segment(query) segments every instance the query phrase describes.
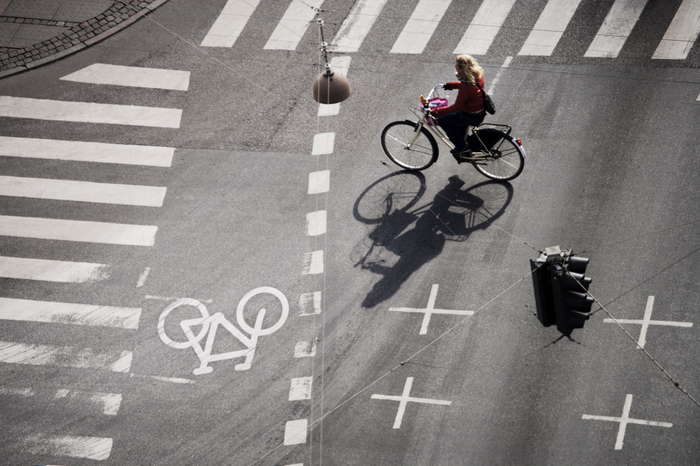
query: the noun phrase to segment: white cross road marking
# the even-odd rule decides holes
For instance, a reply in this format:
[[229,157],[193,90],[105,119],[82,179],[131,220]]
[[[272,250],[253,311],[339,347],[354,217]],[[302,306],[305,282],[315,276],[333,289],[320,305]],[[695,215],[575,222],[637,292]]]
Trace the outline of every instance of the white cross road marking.
[[618,422],[619,426],[614,450],[621,450],[623,447],[623,443],[626,431],[627,424],[634,424],[668,428],[672,427],[672,423],[646,420],[630,418],[629,415],[633,397],[631,394],[627,394],[625,400],[622,415],[621,417],[591,415],[583,414],[582,417],[583,420],[595,420],[613,422]]
[[313,8],[319,8],[324,0],[292,0],[282,18],[278,23],[275,29],[263,49],[296,50],[298,44],[304,35],[316,13]]
[[654,296],[649,296],[647,302],[643,319],[617,319],[605,318],[604,323],[636,324],[641,325],[640,334],[638,340],[638,348],[643,349],[646,343],[648,329],[650,325],[670,326],[675,327],[689,328],[693,326],[693,323],[687,322],[653,320],[651,318],[655,299]]
[[260,2],[260,0],[228,0],[226,4],[205,37],[200,45],[204,47],[232,47]]
[[617,57],[645,7],[648,0],[616,0],[609,11],[604,21],[584,55],[586,57],[600,57],[613,58]]
[[475,311],[465,310],[454,310],[435,308],[436,297],[439,288],[438,284],[432,284],[427,306],[426,308],[417,308],[401,307],[389,308],[389,311],[395,312],[418,313],[424,314],[423,320],[420,328],[419,335],[426,335],[432,314],[466,315],[473,315]]
[[407,404],[411,402],[426,404],[431,404],[448,406],[451,405],[451,401],[435,399],[425,398],[411,397],[410,394],[414,378],[412,377],[407,377],[401,396],[397,396],[376,394],[371,395],[371,399],[383,400],[398,401],[399,405],[392,429],[398,429],[400,428]]
[[354,5],[352,9],[341,25],[332,43],[335,47],[333,52],[357,52],[382,10],[388,0],[359,0]]
[[411,15],[389,53],[421,54],[426,46],[450,4],[452,0],[420,0]]
[[534,27],[520,50],[519,55],[548,56],[552,54],[579,5],[582,0],[549,0],[538,19]]
[[286,445],[306,444],[307,428],[308,423],[307,419],[300,419],[298,420],[287,421],[285,425],[284,439],[283,444]]
[[516,0],[484,0],[479,8],[461,40],[453,52],[455,54],[464,54],[483,55],[487,53],[493,41],[500,31],[501,27],[511,10]]
[[125,66],[99,63],[95,63],[84,68],[60,78],[61,80],[93,84],[122,86],[185,91],[189,89],[190,72],[186,71],[145,67]]
[[652,59],[671,59],[682,60],[686,59],[696,40],[700,31],[700,3],[696,0],[684,0],[678,9],[672,21],[652,57]]

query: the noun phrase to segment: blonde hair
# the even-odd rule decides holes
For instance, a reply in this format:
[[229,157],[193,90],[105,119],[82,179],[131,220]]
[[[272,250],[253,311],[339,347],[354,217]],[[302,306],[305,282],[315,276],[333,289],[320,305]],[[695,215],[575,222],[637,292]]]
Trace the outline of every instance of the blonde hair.
[[457,69],[459,80],[472,83],[480,79],[484,76],[484,70],[472,56],[468,55],[458,55],[456,59],[455,65]]

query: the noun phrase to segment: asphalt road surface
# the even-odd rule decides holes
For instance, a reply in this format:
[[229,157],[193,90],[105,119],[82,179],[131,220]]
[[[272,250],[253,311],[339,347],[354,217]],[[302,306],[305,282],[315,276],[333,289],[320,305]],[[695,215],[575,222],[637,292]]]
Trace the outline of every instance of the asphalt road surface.
[[[334,66],[349,77],[353,95],[338,107],[318,107],[310,92],[319,68],[318,33],[308,2],[171,0],[152,14],[105,41],[58,62],[0,81],[0,320],[0,464],[454,465],[459,464],[697,464],[700,460],[700,318],[700,197],[700,160],[697,147],[700,89],[697,0],[645,1],[324,1],[324,26]],[[467,30],[469,51],[480,59],[498,111],[486,121],[511,125],[526,150],[525,172],[508,184],[490,181],[467,164],[457,165],[443,145],[438,162],[423,173],[403,172],[383,155],[378,136],[388,122],[410,118],[421,94],[452,77],[454,53]],[[595,314],[568,338],[537,321],[528,260],[554,244],[588,256]],[[145,67],[165,73],[146,77]]]

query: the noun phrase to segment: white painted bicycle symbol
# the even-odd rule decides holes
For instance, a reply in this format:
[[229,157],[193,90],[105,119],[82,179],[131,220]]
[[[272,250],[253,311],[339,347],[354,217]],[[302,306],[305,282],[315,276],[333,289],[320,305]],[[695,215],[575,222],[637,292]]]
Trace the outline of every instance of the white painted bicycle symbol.
[[[210,373],[214,370],[209,363],[243,357],[244,361],[234,366],[234,370],[241,371],[250,369],[255,354],[258,338],[265,335],[269,335],[280,329],[287,319],[289,311],[289,304],[284,294],[275,288],[265,286],[250,290],[241,298],[236,309],[236,316],[237,328],[221,311],[210,315],[206,307],[201,301],[190,298],[181,298],[171,303],[164,309],[159,318],[157,328],[160,339],[167,345],[176,349],[192,348],[195,352],[200,361],[200,366],[193,370],[193,374],[198,375]],[[279,301],[281,308],[279,318],[275,324],[267,328],[263,327],[266,309],[262,308],[258,310],[254,325],[250,326],[245,319],[244,311],[247,304],[252,298],[266,294],[271,295]],[[182,306],[196,307],[202,317],[182,320],[179,324],[187,341],[177,341],[169,337],[166,333],[166,320],[172,311]],[[244,345],[246,349],[221,353],[212,354],[212,350],[216,336],[217,331],[220,326],[224,328]],[[202,326],[198,333],[194,333],[193,328]],[[206,340],[203,347],[201,342],[206,336]]]

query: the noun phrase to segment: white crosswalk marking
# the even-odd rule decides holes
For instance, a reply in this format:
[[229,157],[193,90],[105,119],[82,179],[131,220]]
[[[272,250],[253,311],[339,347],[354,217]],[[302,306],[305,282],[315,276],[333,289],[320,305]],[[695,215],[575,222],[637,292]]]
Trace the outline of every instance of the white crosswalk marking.
[[45,218],[9,216],[0,215],[0,235],[6,236],[95,243],[140,246],[153,246],[158,226],[111,223]]
[[5,96],[0,96],[0,116],[7,117],[90,123],[111,124],[171,128],[179,128],[182,113],[182,109],[124,105],[28,98]]
[[41,301],[0,297],[0,320],[55,323],[77,325],[98,326],[129,329],[137,329],[141,313],[141,308],[121,307],[73,303]]
[[292,0],[292,1],[264,47],[264,49],[295,50],[298,44],[307,30],[316,13],[312,7],[319,8],[324,0]]
[[140,206],[161,207],[166,193],[166,187],[101,183],[80,181],[38,178],[0,176],[0,196],[6,196],[86,202]]
[[334,51],[341,52],[354,52],[358,51],[365,37],[369,32],[387,1],[388,0],[357,0],[352,9],[341,25],[332,43]]
[[228,0],[222,11],[202,41],[201,46],[206,47],[232,47],[243,30],[247,23],[259,4],[261,0]]
[[0,277],[13,279],[34,280],[67,283],[84,283],[104,280],[109,278],[109,273],[105,264],[37,259],[16,257],[0,256]]
[[550,56],[561,38],[567,26],[579,5],[582,0],[549,0],[521,49],[518,55]]
[[418,54],[422,53],[452,0],[419,0],[411,16],[407,22],[393,46],[390,53]]
[[79,436],[60,436],[44,434],[34,434],[24,439],[21,443],[21,449],[30,453],[37,455],[55,456],[59,457],[63,456],[75,458],[82,458],[100,461],[108,459],[111,453],[113,442],[112,438]]
[[700,1],[696,0],[684,0],[678,9],[670,25],[654,53],[652,59],[664,59],[681,60],[686,59],[696,40],[700,31]]
[[189,71],[115,65],[96,63],[61,78],[61,80],[85,83],[147,88],[185,91],[189,88],[190,75]]
[[58,400],[73,401],[86,405],[91,408],[96,407],[105,415],[113,416],[118,413],[122,399],[122,395],[114,393],[94,392],[78,390],[60,389],[56,390],[48,389],[35,391],[31,388],[0,387],[0,396],[11,396],[27,398],[33,397],[37,397],[54,401]]
[[0,136],[0,156],[6,156],[26,158],[53,159],[70,161],[107,163],[164,167],[170,167],[175,149],[170,147],[135,145],[115,144],[91,142]]
[[639,18],[648,0],[616,0],[607,15],[601,27],[585,53],[584,56],[589,57],[600,57],[613,58],[617,57]]
[[115,350],[98,351],[88,348],[81,348],[69,346],[59,346],[36,344],[27,344],[14,342],[0,341],[0,362],[10,364],[41,365],[93,369],[100,369],[124,373],[129,372],[133,356],[132,352]]
[[476,14],[453,53],[457,54],[466,54],[483,55],[487,53],[489,48],[493,42],[516,1],[517,0],[484,0],[480,6]]

